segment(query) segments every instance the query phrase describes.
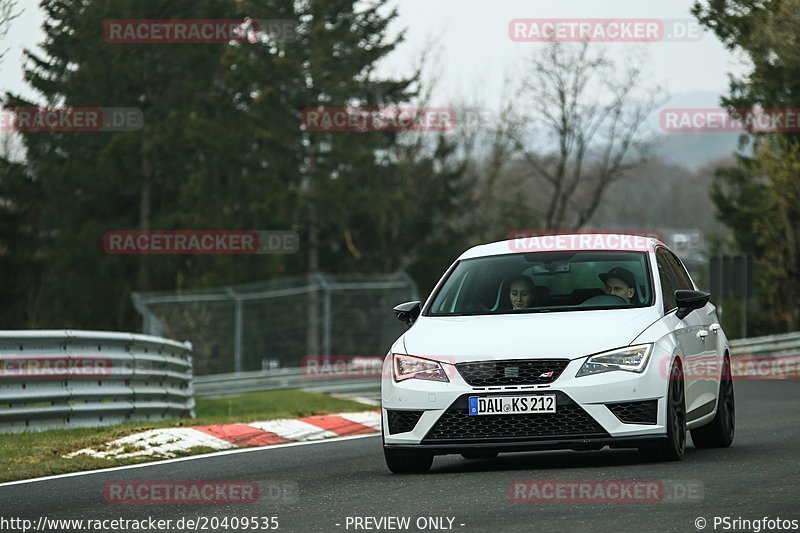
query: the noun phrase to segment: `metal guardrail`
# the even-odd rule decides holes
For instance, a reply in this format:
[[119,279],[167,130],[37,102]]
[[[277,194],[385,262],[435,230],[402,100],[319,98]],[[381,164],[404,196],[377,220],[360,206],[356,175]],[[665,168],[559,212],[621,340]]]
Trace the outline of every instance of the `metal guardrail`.
[[380,376],[348,377],[310,377],[303,368],[294,367],[263,371],[258,371],[201,376],[195,377],[194,384],[195,395],[202,397],[215,396],[227,396],[269,390],[294,388],[314,391],[318,392],[363,394],[378,397],[380,389]]
[[[302,368],[285,368],[268,371],[259,371],[201,376],[194,378],[195,394],[199,396],[227,396],[267,390],[295,388],[323,392],[331,392],[351,394],[360,394],[370,397],[378,397],[380,388],[380,381],[378,376],[354,378],[331,378],[309,377]],[[775,357],[800,356],[800,332],[786,334],[765,336],[730,341],[732,356]]]
[[191,343],[138,334],[91,331],[44,330],[40,331],[0,331],[0,433],[63,428],[104,426],[129,421],[154,420],[194,416]]
[[788,357],[800,355],[800,331],[791,333],[772,335],[733,340],[729,342],[731,349],[732,356],[775,357],[775,356]]

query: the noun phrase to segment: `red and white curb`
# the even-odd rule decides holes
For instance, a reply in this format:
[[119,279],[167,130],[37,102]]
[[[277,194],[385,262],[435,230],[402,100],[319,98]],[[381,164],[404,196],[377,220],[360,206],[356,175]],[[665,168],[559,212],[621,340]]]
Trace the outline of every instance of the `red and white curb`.
[[380,412],[368,411],[313,416],[294,419],[283,419],[243,424],[226,424],[180,428],[167,428],[155,429],[130,435],[105,444],[101,449],[86,448],[63,456],[68,458],[83,455],[101,458],[124,458],[142,456],[170,458],[194,448],[207,448],[219,450],[321,440],[335,437],[376,434],[381,431]]

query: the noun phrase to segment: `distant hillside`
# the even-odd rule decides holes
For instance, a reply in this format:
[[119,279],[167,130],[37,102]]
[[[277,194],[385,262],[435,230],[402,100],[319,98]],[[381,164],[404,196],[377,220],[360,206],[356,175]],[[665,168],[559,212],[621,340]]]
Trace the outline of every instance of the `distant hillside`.
[[661,159],[665,162],[683,166],[691,170],[695,171],[710,162],[726,158],[736,151],[740,133],[715,133],[707,132],[685,133],[665,133],[661,131],[659,120],[660,111],[665,108],[719,108],[720,95],[708,92],[695,92],[672,97],[647,119],[648,124],[654,135],[652,145],[652,152],[654,156]]
[[730,157],[737,149],[739,134],[729,133],[669,133],[660,135],[654,138],[652,148],[652,155],[665,162],[685,167],[690,170],[695,171],[710,162]]
[[701,230],[706,236],[727,234],[727,230],[716,218],[715,208],[708,192],[714,177],[715,169],[720,166],[728,166],[734,163],[731,158],[721,158],[702,166],[696,171],[688,169],[683,165],[656,160],[631,172],[623,179],[613,184],[608,190],[597,212],[589,223],[594,228],[658,229],[681,228]]

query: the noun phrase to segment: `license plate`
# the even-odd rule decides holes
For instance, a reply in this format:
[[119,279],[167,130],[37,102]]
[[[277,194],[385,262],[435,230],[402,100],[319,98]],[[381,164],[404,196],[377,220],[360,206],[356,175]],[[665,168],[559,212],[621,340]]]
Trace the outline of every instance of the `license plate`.
[[526,414],[539,413],[556,413],[556,395],[538,395],[536,396],[515,396],[469,397],[469,416]]

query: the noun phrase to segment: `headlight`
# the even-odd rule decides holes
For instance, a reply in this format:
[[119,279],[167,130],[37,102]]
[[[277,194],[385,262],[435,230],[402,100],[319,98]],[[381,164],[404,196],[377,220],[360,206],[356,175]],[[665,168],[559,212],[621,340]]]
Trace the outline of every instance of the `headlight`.
[[393,354],[393,360],[394,376],[397,381],[402,381],[408,379],[418,379],[449,382],[442,366],[439,362],[412,356],[399,354]]
[[640,373],[644,371],[649,360],[653,345],[651,344],[643,344],[614,350],[589,357],[575,376],[578,377],[612,371],[620,370]]

